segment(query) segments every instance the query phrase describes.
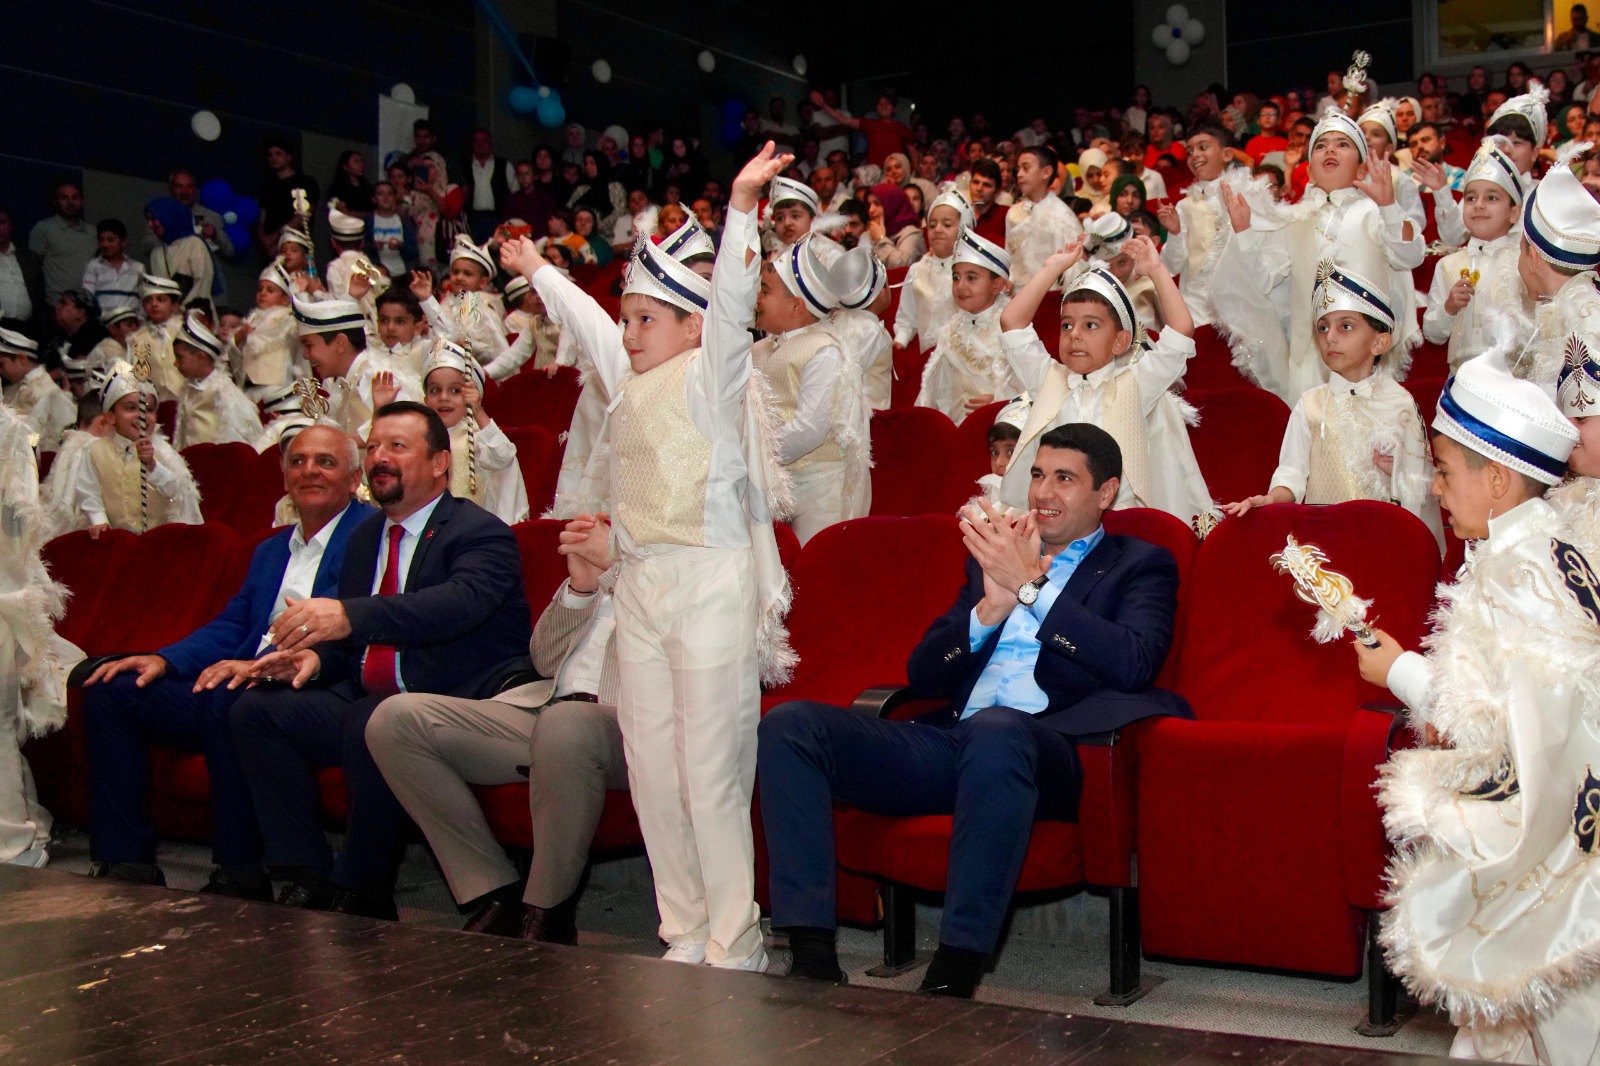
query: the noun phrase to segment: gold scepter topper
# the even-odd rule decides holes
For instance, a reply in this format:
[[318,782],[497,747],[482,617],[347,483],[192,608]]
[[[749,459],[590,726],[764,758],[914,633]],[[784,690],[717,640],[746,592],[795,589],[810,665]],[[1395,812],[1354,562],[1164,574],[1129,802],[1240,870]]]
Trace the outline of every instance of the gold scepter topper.
[[329,403],[315,380],[308,378],[298,378],[294,383],[292,392],[300,398],[300,407],[302,414],[314,420],[320,420],[328,414]]
[[1278,572],[1288,574],[1294,580],[1296,597],[1319,608],[1316,625],[1312,632],[1313,639],[1322,644],[1341,638],[1347,630],[1368,647],[1379,647],[1379,642],[1372,628],[1364,620],[1371,603],[1354,595],[1352,582],[1347,576],[1326,568],[1327,559],[1322,549],[1310,544],[1301,545],[1291,534],[1282,551],[1269,557],[1269,561]]

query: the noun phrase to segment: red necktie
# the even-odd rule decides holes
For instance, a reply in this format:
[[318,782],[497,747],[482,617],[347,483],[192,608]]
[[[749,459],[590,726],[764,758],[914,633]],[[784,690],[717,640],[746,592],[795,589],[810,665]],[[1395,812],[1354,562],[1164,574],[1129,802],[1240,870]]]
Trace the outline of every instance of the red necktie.
[[[397,676],[397,659],[395,646],[371,643],[367,650],[362,672],[362,684],[368,695],[384,697],[396,694],[400,691]],[[400,544],[404,531],[403,527],[396,525],[390,528],[387,561],[378,592],[379,597],[394,595],[399,592]]]

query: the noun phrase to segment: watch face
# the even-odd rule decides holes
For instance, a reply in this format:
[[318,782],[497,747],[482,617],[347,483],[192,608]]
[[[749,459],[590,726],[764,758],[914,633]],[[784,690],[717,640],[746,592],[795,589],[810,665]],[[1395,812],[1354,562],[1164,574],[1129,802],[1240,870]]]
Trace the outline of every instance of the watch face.
[[1039,591],[1038,587],[1031,582],[1023,585],[1018,591],[1018,598],[1020,603],[1025,606],[1033,604],[1037,599]]

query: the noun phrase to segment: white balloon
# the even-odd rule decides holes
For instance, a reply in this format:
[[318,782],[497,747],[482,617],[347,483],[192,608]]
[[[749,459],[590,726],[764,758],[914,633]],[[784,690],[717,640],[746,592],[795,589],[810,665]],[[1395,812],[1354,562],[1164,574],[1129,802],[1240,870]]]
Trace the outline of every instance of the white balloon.
[[194,113],[191,119],[191,130],[196,136],[205,141],[216,141],[222,132],[219,117],[209,110],[202,110]]
[[1184,41],[1180,39],[1174,39],[1166,48],[1166,58],[1171,65],[1180,66],[1186,63],[1190,57],[1191,47]]
[[591,70],[592,75],[595,81],[601,84],[609,83],[612,76],[612,71],[608,62],[604,59],[596,59],[592,65]]
[[700,70],[705,73],[711,73],[715,70],[716,62],[714,54],[709,50],[703,50],[698,53],[696,62]]
[[804,55],[796,55],[792,61],[792,66],[796,73],[801,76],[805,76],[807,72],[808,66],[807,61]]
[[1192,46],[1196,46],[1204,42],[1206,32],[1204,24],[1200,21],[1195,19],[1190,19],[1181,29],[1182,39]]
[[222,216],[225,225],[234,225],[238,220],[238,216],[236,212],[232,211],[224,212]]
[[1172,27],[1166,24],[1160,24],[1153,29],[1151,36],[1152,44],[1158,49],[1164,50],[1173,40]]
[[540,86],[537,91],[537,96],[542,99],[548,98],[551,94],[551,89],[547,86]]
[[1178,4],[1173,4],[1166,10],[1165,20],[1169,26],[1182,27],[1189,19],[1189,14],[1185,6]]
[[414,89],[406,83],[397,83],[391,88],[389,96],[396,101],[407,104],[414,104],[416,100]]

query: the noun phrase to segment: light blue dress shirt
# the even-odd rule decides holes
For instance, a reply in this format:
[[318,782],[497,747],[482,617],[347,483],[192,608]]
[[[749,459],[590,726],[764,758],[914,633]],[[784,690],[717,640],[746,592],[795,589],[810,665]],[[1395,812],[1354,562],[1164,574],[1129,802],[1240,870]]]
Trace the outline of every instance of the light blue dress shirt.
[[1032,605],[1018,604],[1000,626],[981,624],[975,606],[969,618],[970,651],[977,651],[997,629],[1002,628],[999,641],[992,656],[977,680],[961,715],[963,719],[984,708],[996,706],[1009,707],[1032,714],[1039,714],[1048,707],[1048,697],[1035,681],[1034,673],[1041,647],[1038,635],[1043,622],[1061,592],[1082,561],[1105,536],[1103,525],[1086,537],[1073,542],[1055,556],[1047,573],[1047,582]]

